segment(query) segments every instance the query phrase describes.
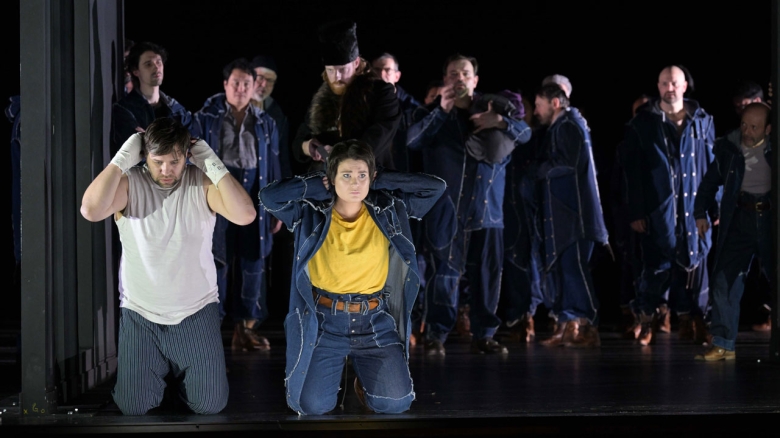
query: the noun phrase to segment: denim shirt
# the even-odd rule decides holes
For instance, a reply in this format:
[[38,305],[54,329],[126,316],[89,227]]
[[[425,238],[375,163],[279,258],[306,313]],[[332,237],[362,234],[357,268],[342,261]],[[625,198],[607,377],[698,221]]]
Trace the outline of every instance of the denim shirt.
[[[155,110],[139,92],[135,89],[114,104],[112,108],[112,137],[114,144],[114,151],[118,150],[129,137],[137,132],[135,127],[147,128],[155,119]],[[191,113],[184,108],[180,103],[160,90],[159,95],[159,103],[167,108],[164,112],[181,123],[193,134],[193,119]]]
[[[425,237],[432,249],[453,261],[455,269],[461,270],[465,257],[460,245],[450,245],[455,238],[463,232],[488,228],[503,228],[503,204],[506,167],[512,156],[507,156],[502,162],[493,164],[476,160],[466,153],[465,144],[473,129],[470,122],[465,123],[459,112],[468,111],[454,107],[449,113],[444,112],[437,101],[427,107],[419,107],[412,115],[412,123],[407,132],[407,147],[413,150],[423,150],[423,166],[426,173],[437,175],[447,181],[447,190],[426,218]],[[504,134],[517,144],[524,144],[531,139],[531,131],[525,121],[504,117],[507,127]]]
[[543,142],[543,158],[537,170],[541,195],[541,205],[540,210],[542,221],[541,228],[544,234],[545,266],[549,270],[563,250],[580,239],[584,239],[604,244],[608,242],[608,234],[604,221],[591,145],[590,133],[585,120],[576,108],[569,108],[563,111],[547,130]]
[[[295,244],[289,310],[284,322],[287,343],[285,379],[287,402],[291,409],[300,412],[300,396],[315,345],[318,339],[318,325],[307,263],[320,248],[329,230],[334,196],[322,184],[323,172],[315,172],[302,176],[297,176],[272,183],[261,189],[259,194],[260,204],[270,213],[283,222],[294,235]],[[374,181],[364,202],[372,218],[390,243],[390,259],[387,281],[384,291],[390,312],[396,322],[399,339],[403,340],[408,361],[408,344],[411,331],[411,312],[419,289],[420,277],[409,222],[410,218],[419,219],[425,215],[445,190],[446,182],[430,175],[380,171]]]
[[685,99],[685,107],[688,115],[683,123],[679,141],[668,134],[666,115],[658,109],[658,98],[639,108],[635,117],[628,123],[622,156],[627,182],[630,222],[645,218],[649,236],[655,244],[667,257],[687,269],[692,269],[705,260],[711,246],[711,230],[701,240],[698,235],[694,215],[694,200],[703,177],[713,159],[714,127],[712,116],[706,113],[696,101]]
[[[256,138],[256,149],[258,165],[254,173],[260,188],[281,178],[278,132],[275,121],[266,113],[260,110],[253,105],[249,105],[247,111],[251,112],[255,119],[254,131]],[[194,115],[193,136],[203,139],[221,158],[222,154],[220,146],[222,128],[227,106],[225,94],[219,93],[207,99],[202,108]],[[225,264],[227,258],[225,237],[228,221],[219,216],[215,227],[212,251],[216,262]],[[260,238],[259,245],[261,258],[270,255],[272,244],[271,222],[258,210],[258,222],[260,229]],[[246,181],[238,180],[246,189],[254,184],[254,181]]]
[[[745,172],[745,160],[741,148],[741,133],[739,129],[727,133],[725,137],[720,138],[715,142],[714,151],[714,158],[700,184],[694,203],[694,219],[705,219],[709,216],[712,221],[719,218],[719,230],[716,247],[715,264],[718,260],[726,238],[732,218],[736,209]],[[764,151],[764,155],[768,164],[773,167],[771,144],[768,142]],[[718,208],[718,199],[721,195],[719,211]]]

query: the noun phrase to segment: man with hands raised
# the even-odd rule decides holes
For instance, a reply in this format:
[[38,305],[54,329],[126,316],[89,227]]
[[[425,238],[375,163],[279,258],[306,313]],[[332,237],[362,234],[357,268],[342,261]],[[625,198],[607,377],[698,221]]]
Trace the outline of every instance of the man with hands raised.
[[[228,387],[221,335],[215,267],[211,251],[212,237],[217,212],[237,225],[251,224],[256,214],[254,205],[244,189],[229,173],[222,162],[204,141],[191,139],[189,132],[181,123],[170,118],[160,118],[151,123],[145,132],[132,135],[123,145],[109,164],[88,187],[82,199],[81,213],[89,221],[96,222],[114,216],[122,243],[119,285],[121,311],[118,350],[117,382],[113,392],[114,401],[125,415],[141,415],[160,404],[166,383],[164,379],[169,372],[180,382],[180,397],[194,413],[208,414],[220,412],[227,403]],[[145,157],[144,166],[136,166]]]

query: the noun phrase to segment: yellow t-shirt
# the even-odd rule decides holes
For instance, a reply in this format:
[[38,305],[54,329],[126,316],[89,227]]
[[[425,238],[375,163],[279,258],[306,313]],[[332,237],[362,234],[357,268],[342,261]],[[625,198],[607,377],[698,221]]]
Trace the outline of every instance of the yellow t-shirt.
[[334,293],[355,293],[368,294],[376,292],[384,288],[389,270],[389,242],[367,211],[365,204],[362,204],[360,212],[356,220],[350,222],[342,218],[334,208],[330,228],[323,244],[308,263],[310,278],[313,286]]

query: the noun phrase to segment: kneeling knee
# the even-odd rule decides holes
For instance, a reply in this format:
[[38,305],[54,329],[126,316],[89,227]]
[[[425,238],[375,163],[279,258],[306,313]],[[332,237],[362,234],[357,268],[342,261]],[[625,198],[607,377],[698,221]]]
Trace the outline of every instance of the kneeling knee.
[[394,414],[402,413],[410,409],[411,404],[414,399],[414,392],[408,395],[399,399],[371,396],[366,393],[366,403],[370,409],[377,413]]
[[324,397],[313,394],[306,396],[302,394],[300,402],[301,413],[305,415],[320,415],[325,414],[333,410],[336,406],[337,399],[333,397]]

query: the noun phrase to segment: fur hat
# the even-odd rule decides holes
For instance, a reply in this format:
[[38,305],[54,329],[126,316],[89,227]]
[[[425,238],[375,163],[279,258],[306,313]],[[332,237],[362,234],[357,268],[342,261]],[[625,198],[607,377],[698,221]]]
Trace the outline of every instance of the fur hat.
[[325,23],[319,27],[318,32],[323,65],[344,65],[358,58],[359,54],[356,33],[356,23],[348,20],[341,20]]
[[255,68],[261,67],[266,68],[275,72],[278,73],[277,66],[275,61],[272,57],[263,55],[259,55],[254,57],[252,61],[252,67]]

